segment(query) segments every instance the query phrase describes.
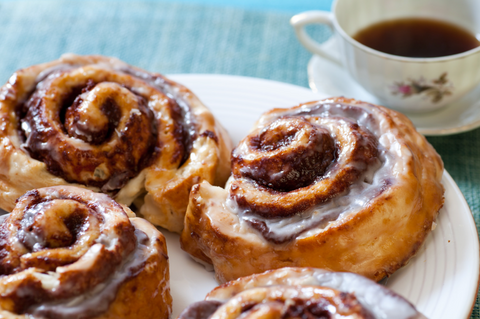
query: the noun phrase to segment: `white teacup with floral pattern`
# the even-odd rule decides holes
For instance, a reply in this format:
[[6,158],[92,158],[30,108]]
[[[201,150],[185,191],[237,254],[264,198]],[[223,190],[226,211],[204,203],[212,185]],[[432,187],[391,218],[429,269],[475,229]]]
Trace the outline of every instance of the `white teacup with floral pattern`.
[[[293,16],[291,22],[302,45],[312,52],[343,66],[358,83],[381,100],[384,105],[405,112],[425,112],[438,109],[458,99],[480,83],[480,47],[454,55],[432,58],[413,58],[391,55],[370,48],[358,42],[352,38],[358,31],[378,22],[402,18],[422,17],[450,22],[470,31],[479,38],[480,32],[480,0],[335,0],[332,6],[332,12],[318,11],[309,11]],[[334,30],[334,35],[342,61],[338,60],[325,49],[332,46],[319,44],[306,33],[305,28],[309,24],[326,24]]]

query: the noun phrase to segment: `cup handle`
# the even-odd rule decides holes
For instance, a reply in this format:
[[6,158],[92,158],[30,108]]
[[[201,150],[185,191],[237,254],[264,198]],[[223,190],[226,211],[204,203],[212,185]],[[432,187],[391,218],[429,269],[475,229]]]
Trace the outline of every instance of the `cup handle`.
[[321,44],[311,38],[307,33],[304,26],[311,24],[324,24],[328,26],[332,31],[334,30],[333,21],[333,13],[325,11],[314,10],[312,11],[308,11],[298,14],[294,16],[290,19],[290,23],[294,29],[297,37],[300,43],[308,50],[314,54],[316,54],[342,67],[341,61],[327,52]]

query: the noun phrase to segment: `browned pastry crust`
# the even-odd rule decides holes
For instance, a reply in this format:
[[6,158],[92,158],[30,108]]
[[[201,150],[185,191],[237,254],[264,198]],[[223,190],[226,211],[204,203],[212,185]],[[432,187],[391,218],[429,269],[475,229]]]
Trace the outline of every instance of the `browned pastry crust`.
[[128,206],[134,204],[136,211],[151,222],[176,232],[181,232],[190,189],[194,184],[205,180],[216,185],[223,185],[228,177],[231,143],[228,135],[209,111],[191,91],[159,74],[147,72],[129,65],[117,59],[99,56],[79,56],[70,54],[62,56],[59,60],[18,70],[0,90],[0,208],[11,211],[17,198],[30,189],[59,185],[72,184],[85,187],[111,195],[119,202]]
[[232,153],[232,175],[225,190],[203,182],[193,188],[181,238],[182,248],[196,258],[213,265],[218,281],[223,282],[267,270],[290,266],[304,267],[309,266],[330,270],[354,272],[378,281],[406,264],[418,250],[431,230],[444,200],[442,184],[443,164],[439,156],[423,136],[417,133],[411,122],[403,115],[383,107],[345,98],[335,98],[303,104],[290,109],[275,109],[264,114],[251,132]]
[[273,319],[280,318],[334,318],[369,319],[378,318],[401,319],[426,319],[408,301],[386,288],[368,279],[352,273],[338,273],[312,268],[292,268],[288,267],[240,278],[226,283],[214,289],[206,296],[205,300],[191,305],[180,314],[178,319],[202,319],[269,318]]
[[170,293],[168,260],[165,238],[155,227],[143,219],[135,217],[129,209],[120,205],[106,195],[71,186],[62,186],[38,189],[30,191],[20,198],[12,213],[3,217],[0,227],[0,317],[5,318],[152,318],[170,318],[172,303]]

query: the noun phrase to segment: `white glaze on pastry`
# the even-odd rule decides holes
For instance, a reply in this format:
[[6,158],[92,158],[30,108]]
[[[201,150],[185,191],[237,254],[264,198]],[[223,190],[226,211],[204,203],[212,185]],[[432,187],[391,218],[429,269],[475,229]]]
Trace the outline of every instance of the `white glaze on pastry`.
[[[350,273],[338,273],[312,268],[282,268],[276,270],[241,278],[224,284],[216,288],[207,295],[204,301],[186,310],[180,315],[178,319],[192,319],[250,317],[255,317],[255,313],[261,310],[271,318],[288,318],[293,306],[297,317],[315,317],[315,314],[322,313],[322,318],[361,318],[388,319],[426,319],[423,315],[417,311],[412,304],[392,291],[370,280],[358,275]],[[347,315],[343,314],[348,307],[356,309]],[[323,293],[327,300],[319,299],[317,295]],[[238,314],[235,304],[243,306]],[[207,316],[201,316],[202,312],[207,312]],[[328,300],[336,295],[336,300]]]

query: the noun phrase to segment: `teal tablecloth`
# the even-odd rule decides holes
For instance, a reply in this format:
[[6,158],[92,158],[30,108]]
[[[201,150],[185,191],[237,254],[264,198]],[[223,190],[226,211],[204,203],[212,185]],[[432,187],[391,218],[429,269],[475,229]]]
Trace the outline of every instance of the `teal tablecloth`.
[[[115,56],[137,66],[162,73],[214,73],[233,74],[265,78],[307,86],[306,66],[311,55],[299,45],[289,24],[289,19],[293,14],[310,9],[329,9],[330,0],[195,0],[169,1],[40,1],[0,1],[0,82],[4,82],[16,69],[58,58],[62,53],[71,52],[82,54],[99,54]],[[480,128],[470,132],[452,136],[428,138],[441,155],[447,169],[461,189],[473,212],[478,227],[480,223]],[[311,30],[318,39],[324,39],[329,35],[325,27]],[[471,318],[480,318],[478,298]]]

